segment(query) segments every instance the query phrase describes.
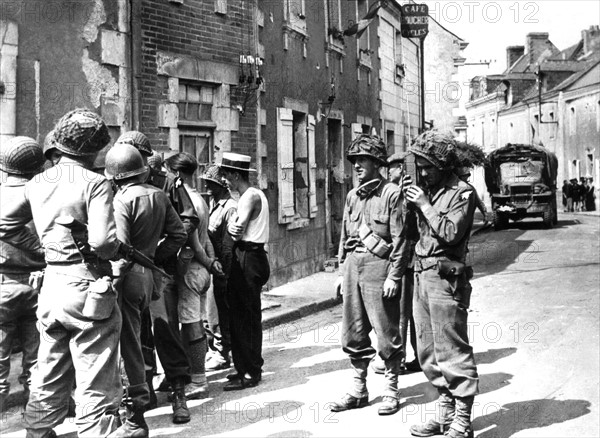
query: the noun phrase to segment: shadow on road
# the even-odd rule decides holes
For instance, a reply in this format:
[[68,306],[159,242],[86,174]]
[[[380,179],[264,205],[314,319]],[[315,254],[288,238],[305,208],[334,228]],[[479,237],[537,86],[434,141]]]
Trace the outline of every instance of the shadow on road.
[[[439,395],[436,389],[428,382],[423,382],[411,387],[405,388],[400,387],[401,396],[407,399],[402,407],[414,404],[425,404],[437,400]],[[489,374],[480,374],[479,393],[482,394],[497,390],[509,384],[513,376],[512,374],[502,373],[491,373]]]
[[473,422],[474,431],[483,431],[477,434],[477,438],[488,438],[509,437],[523,430],[546,427],[558,423],[562,423],[586,415],[590,413],[590,402],[583,400],[559,400],[539,399],[493,406],[492,405],[484,406],[484,412],[494,411],[484,416],[475,418]]
[[516,353],[517,349],[518,348],[512,347],[509,348],[491,349],[484,352],[479,352],[474,354],[476,364],[479,365],[487,364],[491,364],[499,360]]

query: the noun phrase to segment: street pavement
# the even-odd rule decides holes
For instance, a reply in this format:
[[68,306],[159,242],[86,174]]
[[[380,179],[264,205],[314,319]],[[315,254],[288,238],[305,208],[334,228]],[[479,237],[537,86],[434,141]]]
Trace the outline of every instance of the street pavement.
[[[486,229],[471,238],[471,254],[475,270],[469,332],[480,374],[480,392],[473,412],[475,436],[488,438],[514,437],[600,437],[599,406],[599,255],[600,219],[597,214],[559,213],[559,225],[553,229],[543,229],[541,221],[530,220],[511,225],[509,229],[497,232]],[[332,287],[337,273],[320,273],[265,292],[265,326],[263,347],[265,362],[263,380],[259,386],[239,392],[223,392],[227,370],[209,373],[211,398],[189,402],[193,418],[187,425],[173,425],[170,420],[171,409],[166,400],[166,393],[158,393],[162,406],[147,414],[152,436],[193,437],[197,436],[342,437],[382,436],[399,437],[409,436],[409,425],[432,418],[436,394],[422,373],[408,374],[400,377],[402,410],[393,416],[379,417],[376,413],[384,378],[380,375],[369,374],[370,407],[335,414],[328,411],[328,404],[342,396],[350,383],[349,363],[341,348],[341,308]],[[19,407],[4,412],[0,425],[2,437],[23,437]],[[59,434],[75,437],[75,424],[71,418],[56,429]]]

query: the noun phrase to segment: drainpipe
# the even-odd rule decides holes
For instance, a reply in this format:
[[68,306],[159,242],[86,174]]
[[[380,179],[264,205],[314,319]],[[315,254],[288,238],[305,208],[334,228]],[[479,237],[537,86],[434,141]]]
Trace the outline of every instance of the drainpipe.
[[141,120],[140,121],[141,107],[140,78],[141,54],[141,46],[142,42],[141,29],[141,0],[130,0],[130,51],[131,73],[131,130],[140,130]]
[[420,85],[421,93],[420,91],[421,103],[421,132],[425,131],[425,97],[424,88],[425,84],[424,79],[424,37],[420,39]]

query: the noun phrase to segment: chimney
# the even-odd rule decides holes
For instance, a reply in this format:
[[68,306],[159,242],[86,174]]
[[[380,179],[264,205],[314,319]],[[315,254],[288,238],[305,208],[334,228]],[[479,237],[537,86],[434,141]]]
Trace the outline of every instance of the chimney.
[[587,29],[582,30],[583,49],[584,55],[592,51],[596,52],[600,50],[600,26],[594,25]]
[[510,46],[506,48],[507,52],[507,70],[511,68],[511,67],[524,53],[525,47],[523,46]]
[[549,34],[545,32],[535,32],[527,34],[526,39],[526,47],[528,55],[528,64],[532,65],[538,62],[538,60],[544,51],[548,48],[549,44],[548,38]]

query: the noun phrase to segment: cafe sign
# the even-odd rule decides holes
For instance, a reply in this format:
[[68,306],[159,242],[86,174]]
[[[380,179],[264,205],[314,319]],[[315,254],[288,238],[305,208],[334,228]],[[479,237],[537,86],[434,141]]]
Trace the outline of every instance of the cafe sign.
[[429,12],[429,7],[425,4],[408,3],[401,6],[401,31],[402,37],[409,38],[424,38],[428,34]]

